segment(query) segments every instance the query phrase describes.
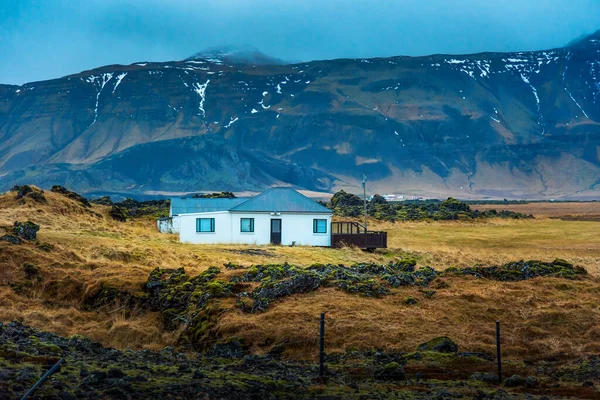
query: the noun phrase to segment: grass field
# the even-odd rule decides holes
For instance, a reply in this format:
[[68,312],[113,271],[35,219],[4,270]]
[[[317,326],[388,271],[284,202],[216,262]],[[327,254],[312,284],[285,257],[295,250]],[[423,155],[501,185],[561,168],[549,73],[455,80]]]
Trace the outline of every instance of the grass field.
[[585,220],[600,221],[600,202],[534,202],[525,204],[512,204],[502,205],[494,204],[472,205],[471,208],[483,211],[494,209],[502,209],[529,214],[533,214],[538,218],[543,217],[569,219],[580,219]]
[[[533,220],[510,220],[490,219],[475,221],[383,223],[371,220],[370,227],[389,231],[389,249],[368,253],[352,248],[339,249],[269,246],[203,246],[178,243],[176,236],[157,233],[154,219],[144,218],[122,223],[110,219],[107,207],[96,205],[90,210],[56,193],[45,192],[46,203],[16,200],[14,192],[0,195],[0,236],[9,230],[14,221],[32,220],[42,226],[38,238],[54,247],[47,252],[32,243],[14,245],[0,241],[0,321],[16,320],[64,335],[83,334],[108,346],[157,349],[176,344],[179,332],[164,331],[159,313],[137,310],[109,309],[82,311],[81,304],[106,283],[127,291],[140,293],[149,273],[156,267],[175,268],[184,267],[189,275],[196,275],[212,265],[220,266],[227,262],[245,265],[288,262],[293,264],[374,262],[384,263],[409,253],[418,258],[418,266],[430,265],[437,269],[455,266],[487,265],[522,259],[539,259],[545,261],[561,258],[586,267],[592,276],[581,280],[541,278],[520,282],[497,282],[465,277],[449,277],[431,298],[415,287],[402,287],[381,298],[367,298],[330,288],[290,296],[278,301],[266,312],[255,314],[244,313],[232,302],[224,301],[216,338],[241,337],[257,352],[267,351],[271,344],[287,341],[290,356],[312,358],[316,355],[317,318],[322,311],[328,315],[328,350],[343,350],[347,348],[412,350],[417,344],[433,337],[446,334],[457,341],[464,351],[492,351],[494,321],[501,318],[505,327],[507,357],[519,359],[555,355],[576,356],[600,351],[600,250],[599,223],[591,221],[564,221],[545,214]],[[23,263],[31,263],[40,267],[42,278],[27,294],[20,294],[14,284],[24,280]],[[416,305],[405,305],[402,300],[410,295],[419,301]],[[232,272],[222,269],[225,276]]]
[[590,273],[600,275],[600,237],[597,233],[600,226],[599,222],[585,221],[566,221],[541,217],[534,220],[491,219],[477,222],[460,222],[450,221],[432,222],[378,223],[374,227],[388,231],[389,243],[390,248],[416,252],[421,255],[422,262],[439,269],[451,266],[468,266],[476,264],[496,264],[523,259],[537,259],[550,261],[555,258],[563,258],[587,267]]

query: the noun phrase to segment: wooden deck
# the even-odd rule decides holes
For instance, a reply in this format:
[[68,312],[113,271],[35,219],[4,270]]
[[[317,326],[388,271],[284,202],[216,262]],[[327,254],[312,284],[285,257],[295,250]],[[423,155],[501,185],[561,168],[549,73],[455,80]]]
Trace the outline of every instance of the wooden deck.
[[364,249],[368,249],[387,248],[387,232],[379,231],[367,231],[363,225],[357,222],[331,222],[331,247],[354,246]]

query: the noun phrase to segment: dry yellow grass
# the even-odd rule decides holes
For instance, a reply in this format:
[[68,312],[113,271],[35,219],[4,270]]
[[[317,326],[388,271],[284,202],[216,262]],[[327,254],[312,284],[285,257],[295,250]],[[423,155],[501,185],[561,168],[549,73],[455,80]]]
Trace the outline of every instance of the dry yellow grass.
[[[446,335],[454,339],[464,351],[493,352],[495,344],[495,320],[502,320],[504,349],[506,357],[519,359],[552,356],[589,354],[600,352],[600,307],[597,302],[600,291],[599,282],[567,282],[550,278],[514,283],[493,282],[460,277],[445,278],[450,287],[438,290],[431,298],[427,298],[416,288],[397,288],[392,295],[377,299],[354,296],[334,289],[327,289],[308,294],[293,296],[277,303],[266,313],[255,315],[246,314],[236,310],[225,315],[220,324],[223,334],[245,337],[259,352],[264,344],[301,341],[289,351],[292,356],[317,357],[318,317],[321,312],[327,312],[327,347],[329,351],[344,350],[351,345],[363,350],[382,349],[387,350],[412,351],[421,343],[437,336]],[[401,301],[408,296],[412,296],[419,301],[417,305],[405,305]]]
[[420,253],[423,261],[438,269],[456,265],[463,267],[478,264],[498,264],[523,259],[536,259],[546,261],[551,261],[556,258],[562,258],[586,267],[591,274],[600,275],[600,223],[589,221],[565,221],[557,219],[537,218],[533,220],[489,219],[484,221],[470,222],[445,221],[435,222],[378,223],[372,224],[374,228],[388,231],[388,244],[391,248]]
[[[108,207],[94,206],[91,211],[58,194],[46,192],[47,204],[36,203],[29,199],[23,205],[16,201],[14,193],[0,195],[0,236],[16,221],[31,220],[41,225],[39,239],[55,246],[51,252],[44,252],[33,244],[14,245],[0,241],[0,321],[16,320],[64,335],[80,333],[106,345],[122,348],[159,348],[176,343],[178,332],[164,332],[160,317],[156,313],[125,310],[117,306],[97,312],[83,312],[79,306],[105,282],[132,292],[139,292],[154,267],[176,268],[183,266],[189,274],[196,275],[212,265],[220,266],[229,261],[243,265],[287,262],[306,266],[315,262],[349,264],[361,261],[386,262],[405,251],[420,256],[420,265],[430,265],[439,269],[454,265],[499,264],[510,260],[563,258],[587,267],[593,276],[580,281],[547,278],[515,283],[492,282],[462,277],[445,278],[450,287],[439,289],[429,300],[416,287],[395,289],[391,295],[380,299],[364,298],[333,289],[325,289],[276,301],[266,313],[244,314],[228,300],[221,305],[228,308],[217,325],[220,336],[241,336],[257,351],[265,351],[276,342],[289,341],[289,355],[312,358],[316,353],[317,318],[322,311],[328,315],[328,350],[343,349],[351,345],[366,349],[376,348],[410,350],[420,342],[445,333],[455,339],[464,350],[491,351],[493,344],[493,323],[498,318],[503,320],[507,355],[511,357],[535,357],[552,354],[577,355],[600,351],[600,282],[600,241],[597,222],[566,221],[544,218],[533,220],[487,220],[483,222],[447,222],[387,223],[371,221],[371,227],[388,231],[390,249],[373,253],[352,249],[264,246],[267,255],[250,255],[245,246],[203,246],[178,243],[176,235],[158,234],[152,218],[119,223],[108,218]],[[26,296],[17,294],[9,285],[23,279],[22,266],[26,261],[41,266],[43,282]],[[414,296],[420,303],[412,306],[401,304],[406,296]]]

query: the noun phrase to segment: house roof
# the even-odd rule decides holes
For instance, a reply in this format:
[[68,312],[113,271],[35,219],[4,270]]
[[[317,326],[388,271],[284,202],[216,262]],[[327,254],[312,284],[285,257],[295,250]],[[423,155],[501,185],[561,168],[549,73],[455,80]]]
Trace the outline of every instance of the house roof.
[[247,197],[233,198],[197,198],[175,197],[171,199],[171,215],[176,215],[194,213],[212,212],[223,211],[227,211],[239,204],[244,202],[249,199]]
[[229,211],[234,212],[288,212],[311,213],[331,213],[331,210],[312,200],[291,188],[281,187],[274,187],[231,208]]

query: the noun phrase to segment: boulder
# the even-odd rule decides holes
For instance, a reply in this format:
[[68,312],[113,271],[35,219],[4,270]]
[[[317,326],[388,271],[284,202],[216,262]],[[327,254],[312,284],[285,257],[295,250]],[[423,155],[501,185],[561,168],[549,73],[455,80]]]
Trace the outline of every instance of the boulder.
[[107,379],[107,373],[103,371],[93,371],[93,372],[84,379],[83,378],[82,384],[85,385],[89,385],[93,386],[101,384]]
[[386,364],[384,368],[375,374],[378,379],[389,380],[405,380],[406,378],[405,372],[403,368],[399,363],[395,362],[391,362]]
[[113,368],[109,369],[107,374],[108,378],[123,378],[126,374],[121,370],[117,368]]
[[418,346],[417,351],[432,351],[444,353],[458,353],[458,345],[448,337],[442,336],[433,339]]
[[17,193],[16,199],[21,199],[25,197],[30,198],[37,202],[41,203],[45,203],[46,201],[43,190],[28,185],[24,185],[20,186],[16,185],[10,190]]
[[127,212],[124,208],[117,206],[113,205],[109,213],[112,218],[118,221],[122,222],[126,222],[127,216]]
[[206,376],[200,369],[196,369],[193,374],[192,378],[195,379],[202,379],[206,378]]
[[457,354],[459,355],[457,356],[464,357],[473,357],[492,362],[494,361],[494,357],[491,355],[487,353],[477,352],[461,352]]
[[480,381],[490,384],[494,384],[498,383],[498,376],[493,374],[487,373],[473,373],[468,379]]
[[534,377],[530,376],[528,376],[525,380],[525,386],[529,388],[533,388],[537,386],[538,384],[538,379]]
[[13,229],[13,233],[20,238],[31,241],[36,239],[37,231],[39,232],[40,226],[30,221],[23,223],[17,221],[14,224]]
[[91,203],[103,205],[107,206],[111,206],[114,204],[109,196],[104,196],[97,199],[91,200]]
[[516,374],[504,380],[504,386],[507,387],[511,387],[524,386],[526,382],[526,379],[517,374]]
[[209,350],[207,354],[209,357],[230,358],[241,358],[245,356],[245,351],[240,341],[236,339],[233,339],[225,343],[219,343],[215,345]]
[[0,241],[6,241],[13,244],[20,244],[21,242],[21,240],[17,237],[13,235],[8,234],[0,237]]

